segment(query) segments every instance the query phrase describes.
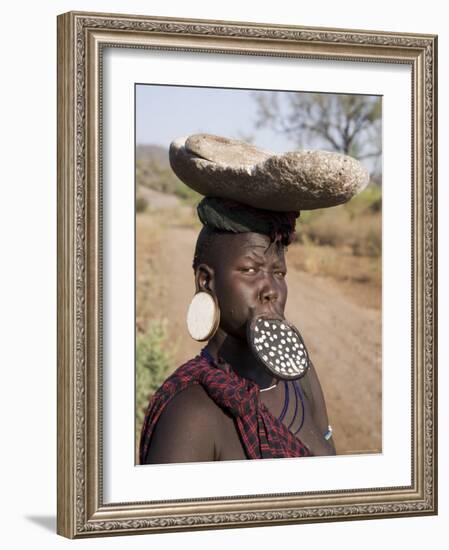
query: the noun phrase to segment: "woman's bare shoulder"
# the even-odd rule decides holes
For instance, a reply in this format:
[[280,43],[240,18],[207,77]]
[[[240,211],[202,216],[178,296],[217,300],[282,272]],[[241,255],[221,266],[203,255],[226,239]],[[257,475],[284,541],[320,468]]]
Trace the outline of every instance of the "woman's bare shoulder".
[[206,415],[219,416],[221,409],[211,398],[201,384],[192,384],[174,396],[164,409],[164,414],[171,415],[181,416],[185,419],[197,419]]
[[164,408],[154,429],[147,459],[147,463],[165,463],[214,460],[216,452],[216,441],[222,421],[222,411],[208,395],[204,388],[197,383],[186,388],[174,396]]

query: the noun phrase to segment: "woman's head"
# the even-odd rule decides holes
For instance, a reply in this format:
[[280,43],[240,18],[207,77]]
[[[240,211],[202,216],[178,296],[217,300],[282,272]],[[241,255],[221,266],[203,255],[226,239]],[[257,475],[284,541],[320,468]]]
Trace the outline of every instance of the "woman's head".
[[266,235],[254,232],[234,233],[212,230],[204,226],[198,238],[193,264],[197,291],[205,290],[217,297],[221,315],[220,326],[223,331],[235,337],[245,339],[247,327],[253,318],[259,316],[267,316],[273,318],[283,318],[287,295],[285,252],[284,246],[280,240],[272,240]]

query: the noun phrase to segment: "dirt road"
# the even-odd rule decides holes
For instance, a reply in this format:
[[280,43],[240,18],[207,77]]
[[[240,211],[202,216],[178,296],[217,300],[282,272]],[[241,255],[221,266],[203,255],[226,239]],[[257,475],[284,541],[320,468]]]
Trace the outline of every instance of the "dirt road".
[[[330,421],[333,427],[337,451],[341,454],[346,454],[381,451],[381,312],[362,306],[349,298],[333,280],[314,276],[289,267],[287,279],[289,292],[285,317],[295,324],[302,333],[319,376],[325,396]],[[167,209],[166,223],[160,226],[158,237],[161,244],[158,248],[157,267],[161,287],[158,293],[158,308],[170,322],[169,329],[175,350],[174,369],[201,350],[202,344],[191,339],[185,326],[186,311],[194,292],[193,272],[191,265],[198,230],[178,225],[177,218]]]

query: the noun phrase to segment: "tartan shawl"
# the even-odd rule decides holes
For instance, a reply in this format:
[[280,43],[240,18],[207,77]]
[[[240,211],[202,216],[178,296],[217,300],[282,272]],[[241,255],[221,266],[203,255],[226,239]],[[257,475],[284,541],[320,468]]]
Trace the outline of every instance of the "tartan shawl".
[[149,402],[142,428],[140,443],[140,465],[145,463],[153,431],[164,408],[180,391],[194,384],[200,384],[217,405],[231,414],[248,459],[269,458],[281,458],[311,456],[309,449],[277,418],[269,410],[259,399],[259,386],[254,382],[239,376],[228,363],[211,364],[205,356],[199,355],[179,367],[160,387]]

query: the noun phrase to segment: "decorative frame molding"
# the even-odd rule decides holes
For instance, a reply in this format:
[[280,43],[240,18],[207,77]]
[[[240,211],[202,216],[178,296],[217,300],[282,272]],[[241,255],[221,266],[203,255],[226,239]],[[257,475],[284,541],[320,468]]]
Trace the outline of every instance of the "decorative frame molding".
[[[72,538],[103,535],[256,526],[308,522],[437,514],[436,370],[437,332],[437,288],[436,179],[437,36],[313,28],[245,23],[69,12],[58,17],[58,514],[57,529],[59,534]],[[102,385],[102,190],[101,123],[102,49],[106,47],[146,48],[216,53],[408,64],[412,67],[413,137],[412,320],[413,369],[412,378],[412,486],[405,487],[334,491],[296,495],[249,496],[140,503],[104,504],[102,497]]]

